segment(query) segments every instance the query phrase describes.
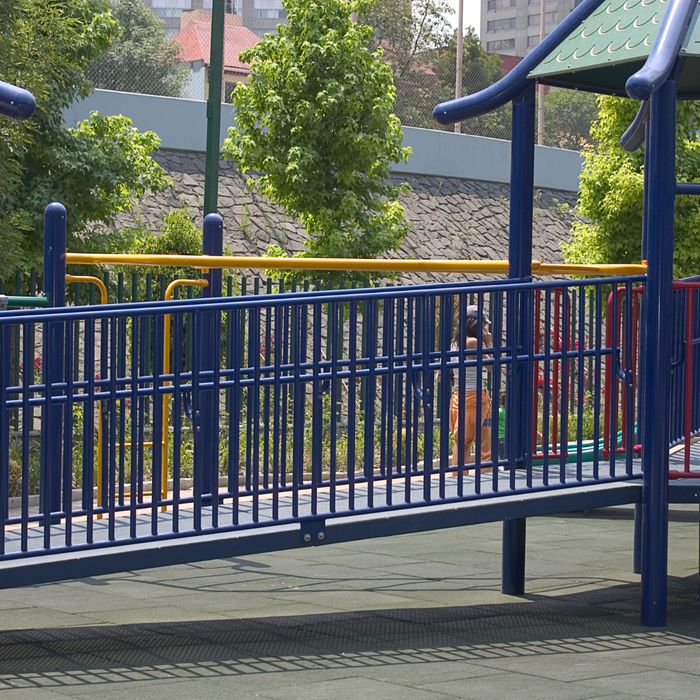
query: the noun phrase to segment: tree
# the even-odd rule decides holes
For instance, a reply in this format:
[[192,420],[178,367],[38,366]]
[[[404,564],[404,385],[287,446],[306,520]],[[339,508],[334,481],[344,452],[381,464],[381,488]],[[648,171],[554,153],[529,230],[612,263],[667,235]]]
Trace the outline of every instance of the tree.
[[[251,64],[250,84],[238,83],[232,97],[237,119],[224,144],[224,157],[233,159],[242,173],[260,172],[260,177],[250,177],[248,183],[302,223],[310,237],[301,257],[373,258],[400,246],[408,230],[403,208],[395,199],[408,188],[387,184],[392,162],[408,160],[410,149],[402,147],[403,138],[400,121],[392,112],[395,96],[390,67],[381,61],[381,49],[371,53],[367,48],[373,29],[351,21],[350,12],[365,13],[371,6],[371,0],[285,0],[289,24],[241,54],[242,60]],[[312,275],[329,279],[353,279],[364,284],[387,275],[362,273],[348,274]],[[281,248],[271,248],[272,255],[287,255]]]
[[91,249],[107,246],[105,225],[109,225],[118,212],[131,208],[133,199],[147,190],[162,191],[170,183],[164,172],[148,155],[159,143],[154,133],[138,133],[127,118],[102,116],[97,113],[74,129],[64,128],[62,111],[76,100],[89,94],[90,85],[84,76],[88,65],[108,48],[118,30],[105,0],[73,0],[66,2],[51,0],[4,0],[0,25],[0,56],[4,79],[29,89],[37,98],[37,112],[29,122],[19,123],[0,117],[0,130],[12,147],[0,149],[0,172],[4,173],[3,189],[0,193],[0,244],[5,245],[0,268],[0,277],[5,277],[16,268],[40,269],[43,261],[43,209],[50,201],[62,201],[68,209],[68,244],[70,250]]
[[[620,137],[631,123],[639,107],[639,103],[628,99],[612,97],[598,97],[599,114],[591,129],[591,134],[598,144],[585,152],[585,167],[582,175],[577,214],[582,220],[574,224],[569,243],[563,246],[565,260],[572,263],[628,263],[639,262],[641,257],[644,151],[643,147],[632,153],[625,152],[619,145]],[[700,202],[694,197],[677,197],[675,202],[674,271],[677,276],[687,276],[700,273],[700,247],[697,243],[697,231],[700,224]],[[700,142],[697,131],[700,126],[700,103],[692,101],[679,101],[677,106],[676,171],[678,182],[695,182],[700,176]]]
[[567,89],[550,89],[544,100],[544,144],[553,147],[581,151],[592,142],[591,133],[591,126],[597,117],[598,109],[595,94]]
[[[378,0],[359,20],[373,28],[374,32],[370,42],[370,50],[382,49],[384,61],[391,65],[396,92],[396,113],[403,125],[426,128],[439,128],[432,118],[432,110],[437,103],[436,96],[441,91],[433,69],[433,64],[439,53],[448,43],[452,30],[447,17],[454,11],[445,0]],[[452,89],[454,92],[454,65],[452,75]]]
[[[501,79],[503,75],[502,61],[498,54],[487,55],[474,29],[469,27],[463,37],[462,76],[461,94],[468,95],[481,91]],[[454,98],[456,77],[457,37],[455,31],[446,46],[437,55],[433,64],[438,81],[432,95],[433,107],[437,104]],[[471,134],[509,140],[511,136],[511,128],[512,116],[510,106],[507,105],[497,110],[481,116],[466,120],[461,123],[461,133]]]
[[162,21],[140,0],[109,0],[112,13],[121,28],[120,34],[112,43],[111,47],[91,64],[86,76],[97,88],[154,95],[181,96],[188,71],[178,66],[181,49],[178,45],[167,41]]

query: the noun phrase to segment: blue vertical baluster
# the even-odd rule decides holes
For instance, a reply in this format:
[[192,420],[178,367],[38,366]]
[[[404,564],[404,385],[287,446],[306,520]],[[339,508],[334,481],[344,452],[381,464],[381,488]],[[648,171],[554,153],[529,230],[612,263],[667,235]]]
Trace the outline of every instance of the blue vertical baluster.
[[313,320],[312,325],[312,393],[311,400],[312,422],[311,428],[312,432],[311,459],[311,514],[316,515],[318,511],[318,490],[322,483],[323,417],[323,402],[322,383],[320,379],[321,364],[322,328],[322,305],[314,302],[312,309]]
[[340,406],[338,397],[339,383],[336,379],[339,371],[338,362],[339,335],[342,340],[342,325],[339,329],[339,303],[330,303],[327,310],[328,327],[327,334],[330,341],[329,346],[330,370],[330,426],[329,445],[330,449],[329,460],[329,512],[336,512],[336,483],[337,461],[337,441],[338,417]]
[[[86,386],[85,393],[86,397],[83,403],[83,463],[82,467],[83,487],[83,507],[86,511],[87,516],[86,529],[86,543],[92,543],[94,523],[93,505],[94,499],[93,494],[95,481],[94,477],[95,473],[95,449],[94,438],[95,434],[94,417],[96,401],[95,384],[95,321],[91,318],[86,318],[84,322],[84,359],[83,374]],[[99,508],[99,493],[98,495],[97,505]]]
[[458,467],[457,471],[458,479],[458,495],[462,497],[464,490],[464,479],[466,458],[465,441],[466,413],[466,404],[465,400],[466,390],[466,319],[467,295],[463,293],[459,295],[458,308],[458,324],[456,336],[457,340],[457,351],[458,369],[456,385],[452,388],[457,392],[457,438],[456,450]]
[[[242,375],[241,370],[243,360],[240,342],[231,342],[231,353],[229,363],[232,368],[233,388],[231,392],[231,397],[229,417],[229,442],[228,465],[228,490],[232,495],[232,524],[236,526],[239,522],[240,459],[240,433],[242,394],[240,388]],[[233,308],[230,319],[231,324],[230,328],[239,328],[241,323],[240,317],[245,313],[239,308]]]
[[[602,374],[601,370],[602,362],[602,309],[603,295],[604,291],[601,284],[598,284],[595,289],[595,328],[590,330],[594,335],[594,375],[592,379],[594,383],[592,392],[593,398],[594,423],[593,426],[593,437],[595,448],[593,460],[593,479],[599,479],[600,447],[600,426],[601,394]],[[589,375],[589,385],[591,381],[591,377]]]
[[[274,326],[275,342],[272,351],[274,356],[272,360],[273,366],[273,393],[272,397],[273,407],[273,425],[272,444],[273,448],[272,461],[272,518],[276,521],[279,517],[279,489],[282,478],[281,473],[286,467],[284,458],[281,459],[281,451],[284,455],[283,447],[280,443],[283,419],[281,390],[282,386],[281,366],[282,362],[282,348],[286,341],[281,321],[286,305],[282,308],[280,304],[275,304],[274,309]],[[272,307],[268,311],[272,313]]]
[[[284,384],[282,385],[281,410],[280,465],[280,486],[285,488],[287,481],[287,451],[288,435],[287,431],[289,414],[288,409],[288,397],[291,390],[289,387],[289,373],[288,364],[290,361],[289,353],[290,349],[290,304],[285,304],[283,308],[282,317],[282,331],[281,335],[282,349],[282,362],[286,369],[283,374],[284,378]],[[284,293],[283,281],[280,280],[279,294]]]
[[[396,374],[394,389],[395,403],[394,401],[396,420],[396,471],[397,475],[406,470],[404,442],[403,435],[405,398],[404,393],[405,374],[398,365]],[[404,354],[405,312],[405,298],[399,297],[396,303],[396,345],[395,349],[396,357],[396,362],[403,362]]]
[[481,428],[483,421],[483,381],[482,377],[483,371],[483,361],[484,325],[482,321],[483,315],[483,294],[479,293],[477,296],[477,338],[475,358],[476,366],[475,399],[476,397],[475,419],[474,459],[475,465],[475,493],[481,493],[481,478],[482,462],[481,457],[482,443]]
[[252,432],[252,518],[254,523],[259,521],[260,460],[260,410],[261,388],[260,380],[261,366],[259,346],[261,334],[261,306],[254,306],[249,311],[250,321],[249,325],[251,336],[257,345],[253,349],[251,366],[252,370],[252,380],[249,392],[249,408],[251,412]]
[[621,354],[618,355],[619,339],[618,330],[619,300],[618,287],[616,283],[612,289],[611,317],[610,321],[611,335],[608,340],[610,344],[612,375],[608,382],[610,390],[610,396],[606,398],[610,403],[610,423],[608,427],[610,439],[608,447],[610,452],[609,463],[609,476],[616,477],[616,462],[618,426],[619,394],[619,378],[617,373],[620,368]]
[[131,364],[129,416],[131,421],[130,440],[131,444],[130,453],[130,482],[129,513],[130,537],[135,538],[137,533],[136,526],[136,520],[137,510],[136,505],[139,500],[139,483],[138,479],[140,459],[140,449],[138,445],[139,408],[140,402],[138,392],[139,384],[138,380],[141,338],[142,325],[138,316],[130,316],[131,331],[130,356]]
[[115,502],[116,468],[117,417],[117,411],[118,407],[117,398],[117,319],[113,318],[108,321],[110,328],[109,345],[109,394],[111,398],[108,404],[109,410],[109,434],[104,436],[109,442],[107,471],[108,477],[106,493],[108,500],[109,517],[108,524],[108,537],[112,542],[115,538]]
[[193,526],[195,531],[201,531],[202,527],[203,483],[203,468],[200,462],[203,450],[197,446],[201,439],[201,429],[197,422],[197,412],[201,405],[201,392],[200,385],[202,381],[201,362],[200,355],[202,348],[198,339],[202,336],[201,321],[202,317],[200,312],[193,312],[190,318],[194,341],[193,345],[192,368],[191,374],[192,378],[193,439],[194,443],[193,470]]
[[495,493],[499,490],[498,472],[499,454],[499,443],[501,376],[501,369],[500,360],[502,337],[502,293],[492,293],[491,298],[490,314],[492,321],[491,331],[493,347],[492,356],[493,360],[492,373],[492,393],[493,397],[492,404],[492,415],[496,415],[496,421],[492,421],[492,433],[491,454],[493,466],[492,479],[492,488]]
[[440,295],[440,361],[441,365],[440,376],[440,384],[441,390],[439,394],[440,409],[439,414],[440,454],[439,497],[445,499],[445,477],[450,463],[449,444],[450,433],[449,428],[450,398],[450,371],[447,366],[450,359],[449,354],[450,350],[454,301],[452,295]]
[[[270,441],[271,437],[270,424],[270,410],[271,388],[269,383],[265,383],[263,390],[263,439],[264,443],[263,462],[263,488],[269,489],[270,469]],[[274,331],[272,323],[272,316],[273,310],[271,306],[265,308],[265,329],[263,337],[264,339],[264,366],[269,367],[272,363],[272,340],[274,336]],[[266,284],[266,293],[271,294],[271,287],[272,279],[268,278]],[[266,369],[264,373],[265,378],[269,378],[271,374],[269,369]]]
[[583,457],[582,452],[583,432],[582,434],[585,397],[584,375],[585,371],[584,349],[585,347],[585,287],[582,283],[578,289],[580,320],[578,327],[578,361],[577,365],[578,369],[577,382],[577,446],[576,479],[582,481],[582,463]]
[[348,492],[348,509],[352,511],[355,507],[356,429],[356,398],[357,376],[357,302],[353,300],[349,305],[349,337],[348,346],[349,366],[348,389],[347,467],[347,475],[349,483]]
[[363,326],[365,330],[365,347],[367,368],[364,395],[364,474],[367,484],[367,504],[370,509],[374,506],[374,448],[375,424],[376,374],[376,317],[375,306],[377,302],[372,299],[364,302]]
[[560,483],[566,483],[566,469],[568,438],[568,424],[569,408],[568,404],[570,363],[568,357],[570,346],[570,299],[568,287],[562,287],[561,321],[562,336],[561,345],[561,387],[559,407],[560,413],[560,460],[559,479]]
[[[151,512],[151,535],[157,536],[159,528],[159,509],[163,484],[162,465],[162,455],[163,433],[162,427],[163,397],[162,391],[163,381],[164,316],[159,314],[153,317],[153,378],[152,385],[153,407],[152,440],[152,489]],[[167,486],[167,474],[164,482]],[[110,497],[110,509],[113,501]]]
[[9,396],[7,389],[11,381],[12,333],[12,326],[6,323],[0,326],[0,556],[5,554],[6,523],[9,513],[9,459],[10,425],[11,412],[7,408],[7,403]]
[[[30,386],[33,382],[32,374],[33,370],[31,363],[30,324],[25,322],[22,326],[22,401],[21,420],[22,442],[21,521],[21,551],[26,552],[28,548],[29,500],[29,468],[31,419],[32,413],[30,406]],[[50,423],[51,419],[48,388],[52,379],[50,372],[51,364],[44,362],[43,367],[43,395],[44,409],[43,414],[45,418],[42,422],[43,432],[47,432],[52,427]],[[43,514],[44,538],[44,547],[48,548],[50,544],[50,506],[46,495],[47,485],[42,477],[41,483],[42,497],[40,509]],[[47,460],[42,449],[42,468]]]
[[633,351],[633,311],[634,295],[631,283],[627,282],[625,286],[625,305],[623,330],[624,334],[624,358],[625,365],[624,369],[625,379],[624,387],[625,415],[626,423],[621,427],[625,432],[625,442],[626,446],[625,461],[626,474],[630,476],[633,472],[632,462],[633,458],[635,413],[634,408],[634,382],[633,377],[636,370],[632,363]]
[[433,466],[434,422],[434,373],[431,367],[431,360],[435,345],[434,335],[435,331],[435,297],[425,295],[423,299],[423,319],[422,328],[423,332],[422,345],[422,380],[424,431],[423,466],[423,500],[428,503],[432,498],[432,486],[431,479]]
[[292,482],[293,486],[292,503],[292,517],[298,517],[299,511],[299,488],[303,481],[304,436],[305,386],[302,382],[301,375],[302,354],[303,344],[302,337],[306,332],[306,326],[303,322],[304,315],[300,304],[294,304],[292,316],[292,346],[291,350],[293,358],[293,386],[292,409],[293,414],[292,423],[293,429]]
[[385,467],[386,471],[386,505],[393,505],[393,478],[395,466],[394,461],[394,443],[398,444],[398,439],[395,440],[394,421],[395,414],[394,377],[395,358],[394,354],[395,340],[394,336],[395,330],[395,320],[394,316],[395,302],[393,298],[387,298],[384,302],[384,318],[383,329],[385,350],[383,354],[386,358],[386,376],[383,384],[382,397],[384,405],[383,417],[386,423],[386,432],[387,436],[385,453],[386,457]]
[[172,491],[172,528],[173,532],[179,532],[179,519],[181,472],[182,419],[182,381],[184,326],[184,314],[178,313],[172,316],[173,322],[173,365],[171,369],[173,376],[173,398],[172,407],[173,441],[172,478],[173,482]]

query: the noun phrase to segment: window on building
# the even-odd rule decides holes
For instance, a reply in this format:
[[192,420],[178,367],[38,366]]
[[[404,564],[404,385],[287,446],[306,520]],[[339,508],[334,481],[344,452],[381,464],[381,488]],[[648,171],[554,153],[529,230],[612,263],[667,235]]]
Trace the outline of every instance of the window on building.
[[535,26],[539,25],[540,21],[540,15],[529,15],[528,18],[528,26]]
[[502,19],[490,21],[487,24],[487,32],[493,32],[511,29],[515,28],[515,18],[509,18],[505,19]]
[[515,38],[507,39],[493,41],[487,43],[487,52],[492,53],[498,51],[513,49],[515,48]]
[[555,23],[557,22],[557,13],[556,11],[554,12],[549,12],[545,13],[545,22],[546,24]]
[[488,0],[488,4],[487,7],[488,11],[494,11],[498,10],[511,8],[516,6],[516,0]]
[[531,48],[538,45],[539,43],[539,36],[528,36],[528,40],[527,44],[528,48]]
[[286,12],[283,8],[282,4],[282,0],[254,0],[254,18],[261,19],[282,19],[286,18]]

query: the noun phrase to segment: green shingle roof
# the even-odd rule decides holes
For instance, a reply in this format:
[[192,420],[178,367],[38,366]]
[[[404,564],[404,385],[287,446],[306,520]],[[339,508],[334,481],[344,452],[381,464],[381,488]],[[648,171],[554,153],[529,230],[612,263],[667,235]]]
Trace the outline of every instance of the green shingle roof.
[[[667,0],[607,0],[577,28],[531,72],[529,76],[545,84],[563,85],[616,94],[625,95],[625,83],[630,76],[642,67],[652,48],[668,5]],[[679,82],[679,95],[700,94],[700,4],[696,9],[682,45],[681,54],[688,57]]]

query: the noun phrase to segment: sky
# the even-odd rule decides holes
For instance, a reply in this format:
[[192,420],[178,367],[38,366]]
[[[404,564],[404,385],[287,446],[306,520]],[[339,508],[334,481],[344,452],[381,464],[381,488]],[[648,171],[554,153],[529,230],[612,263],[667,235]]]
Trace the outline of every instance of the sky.
[[[463,0],[464,4],[464,30],[469,26],[473,26],[478,34],[480,30],[480,12],[481,0]],[[454,28],[457,24],[457,16],[458,0],[448,0],[448,3],[452,6],[455,11],[453,15],[450,16],[450,20]]]

